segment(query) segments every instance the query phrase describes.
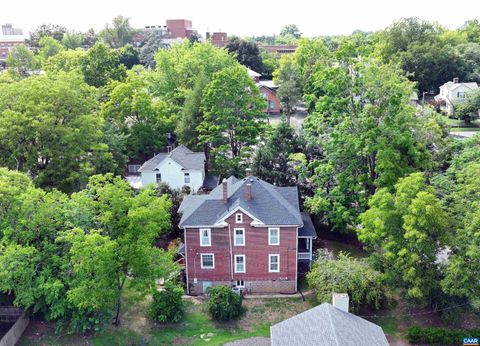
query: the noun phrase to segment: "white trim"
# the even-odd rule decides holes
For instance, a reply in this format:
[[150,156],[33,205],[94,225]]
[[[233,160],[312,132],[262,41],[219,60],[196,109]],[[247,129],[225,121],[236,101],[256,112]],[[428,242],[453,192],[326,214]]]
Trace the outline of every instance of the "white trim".
[[[235,285],[236,287],[241,288],[245,288],[245,280],[236,280]],[[239,282],[243,282],[243,285],[240,285],[238,284]]]
[[242,208],[240,207],[238,207],[232,210],[220,219],[215,222],[215,225],[219,225],[223,223],[225,223],[225,219],[226,219],[230,216],[238,211],[240,211],[247,215],[251,218],[253,219],[252,224],[254,223],[260,225],[265,225],[264,223],[259,220],[251,214]]
[[[246,273],[246,257],[243,253],[242,255],[235,255],[234,258],[234,267],[235,273]],[[243,271],[238,271],[237,268],[237,258],[243,258]]]
[[[246,241],[245,240],[245,228],[234,228],[234,246],[245,246]],[[241,244],[237,243],[237,236],[236,231],[238,230],[242,230],[242,235],[243,243]]]
[[236,213],[235,216],[235,223],[241,223],[239,224],[243,223],[243,213]]
[[[209,228],[200,228],[199,231],[199,238],[200,236],[199,242],[201,247],[207,247],[211,246],[211,229]],[[203,231],[204,231],[207,230],[208,232],[208,244],[204,244],[202,243],[203,235]]]
[[[199,256],[201,256],[201,269],[215,269],[215,254],[213,253],[203,253]],[[205,255],[210,255],[212,256],[212,260],[213,266],[211,267],[205,267],[203,264],[203,256],[207,256]]]
[[[269,254],[268,269],[269,273],[279,273],[280,271],[280,254]],[[278,258],[278,269],[276,270],[271,270],[271,260],[272,256],[277,256]]]
[[185,259],[186,277],[187,294],[191,293],[190,292],[189,287],[189,282],[188,265],[188,255],[187,244],[186,229],[184,229],[184,235],[185,253]]
[[[278,227],[269,227],[268,230],[268,245],[275,246],[279,246],[280,244],[280,228]],[[273,230],[277,230],[277,238],[278,242],[276,243],[272,243],[271,240],[271,231]]]

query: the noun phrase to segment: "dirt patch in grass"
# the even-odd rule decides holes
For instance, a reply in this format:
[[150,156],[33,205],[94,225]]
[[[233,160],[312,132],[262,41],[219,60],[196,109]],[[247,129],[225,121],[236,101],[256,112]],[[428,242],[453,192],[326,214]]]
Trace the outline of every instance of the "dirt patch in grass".
[[245,299],[243,302],[246,312],[238,322],[238,327],[244,330],[251,331],[258,327],[259,322],[260,323],[271,325],[277,323],[309,309],[316,305],[312,297],[308,297],[304,302],[301,298],[273,298]]

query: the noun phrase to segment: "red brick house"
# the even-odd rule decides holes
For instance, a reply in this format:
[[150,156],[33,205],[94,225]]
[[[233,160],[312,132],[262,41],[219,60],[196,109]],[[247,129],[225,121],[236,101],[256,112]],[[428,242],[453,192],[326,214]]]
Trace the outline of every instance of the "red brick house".
[[257,87],[259,88],[260,94],[266,101],[266,107],[264,110],[265,113],[272,114],[280,114],[281,109],[280,106],[280,102],[277,95],[277,87],[272,80],[265,80],[257,82]]
[[315,230],[308,214],[300,213],[297,187],[277,187],[251,175],[240,180],[232,176],[225,180],[208,195],[197,195],[187,196],[180,206],[182,217],[179,225],[184,231],[184,249],[186,268],[187,294],[203,294],[209,286],[223,284],[237,287],[250,293],[293,293],[297,290],[298,263],[304,261],[308,263],[312,260],[312,239],[316,238]]

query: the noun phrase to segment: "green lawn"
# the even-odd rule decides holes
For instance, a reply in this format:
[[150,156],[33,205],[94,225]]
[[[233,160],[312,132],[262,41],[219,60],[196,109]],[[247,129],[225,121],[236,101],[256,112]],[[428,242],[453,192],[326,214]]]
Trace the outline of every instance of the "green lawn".
[[299,298],[249,299],[244,299],[245,314],[237,321],[222,323],[212,321],[207,312],[205,302],[200,299],[187,300],[185,320],[179,324],[166,326],[155,323],[146,317],[145,312],[149,304],[150,298],[143,301],[135,301],[132,295],[127,290],[124,296],[125,302],[125,308],[122,314],[122,324],[118,327],[111,326],[100,334],[92,336],[70,335],[55,335],[53,324],[32,323],[28,328],[19,345],[24,346],[31,345],[40,346],[47,345],[51,346],[70,345],[106,346],[115,345],[142,345],[142,340],[148,341],[148,345],[222,345],[227,342],[258,336],[270,336],[270,326],[274,324],[308,309],[316,304],[311,296],[305,301]]

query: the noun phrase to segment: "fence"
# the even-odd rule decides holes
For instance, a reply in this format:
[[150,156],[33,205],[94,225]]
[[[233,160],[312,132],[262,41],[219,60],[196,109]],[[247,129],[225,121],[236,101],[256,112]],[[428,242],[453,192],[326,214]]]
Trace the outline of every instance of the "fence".
[[29,323],[29,319],[23,310],[12,307],[2,307],[0,310],[0,315],[3,322],[9,322],[12,318],[16,318],[12,321],[16,321],[6,334],[0,340],[0,346],[14,346],[18,342]]

